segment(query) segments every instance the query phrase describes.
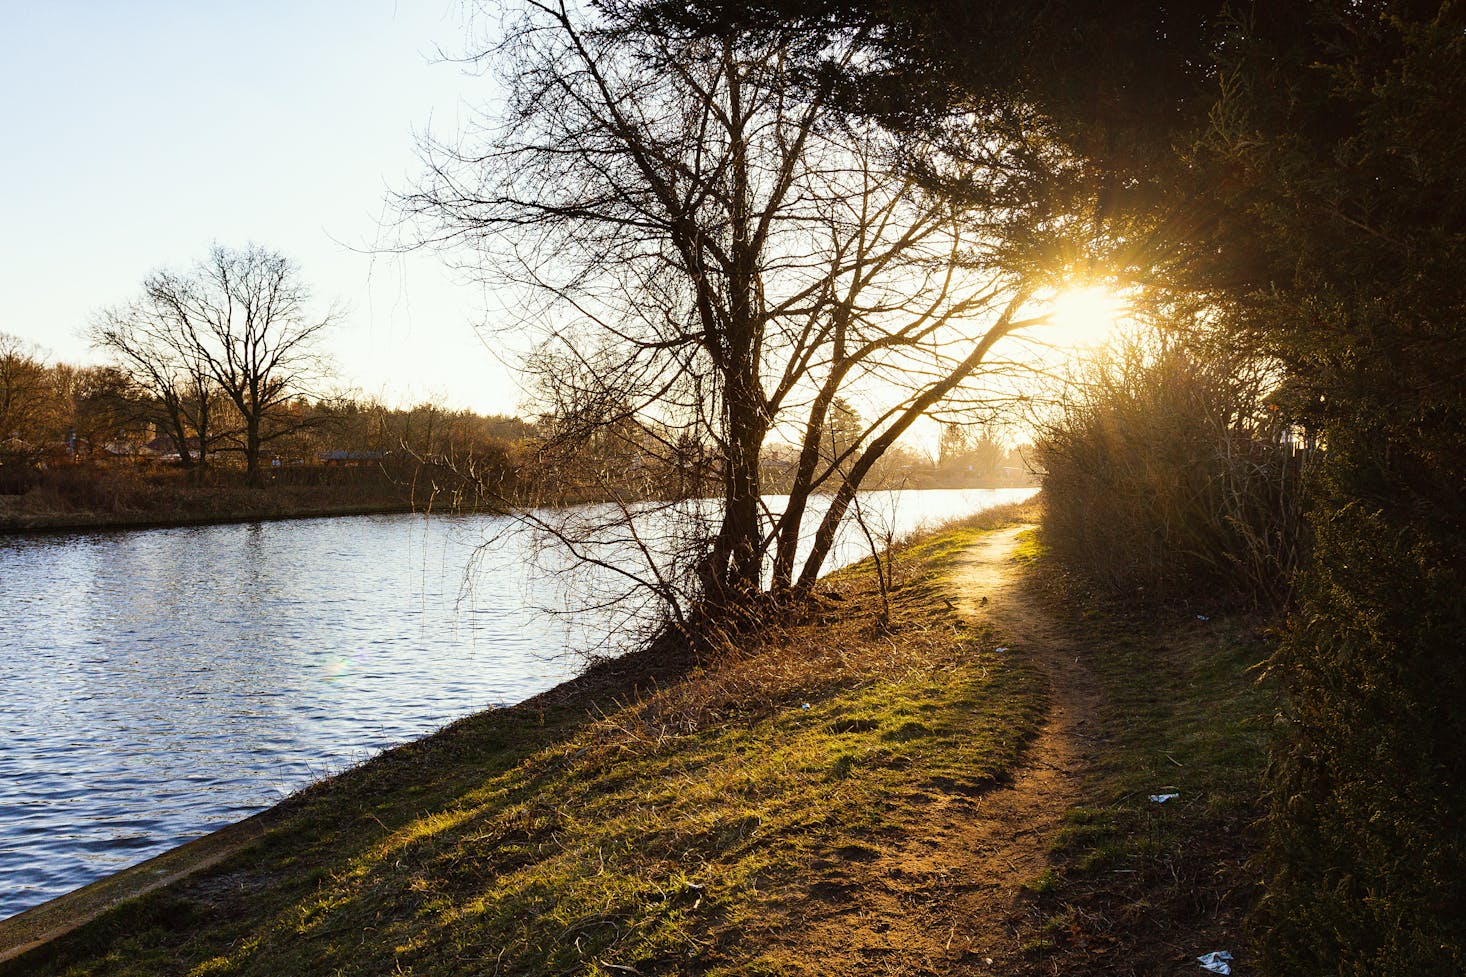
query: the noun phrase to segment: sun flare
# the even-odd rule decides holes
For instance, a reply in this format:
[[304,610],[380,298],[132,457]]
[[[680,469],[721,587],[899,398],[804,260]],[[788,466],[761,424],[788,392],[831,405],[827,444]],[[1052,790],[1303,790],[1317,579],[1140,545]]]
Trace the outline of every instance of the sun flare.
[[1050,304],[1051,339],[1056,345],[1092,347],[1105,345],[1127,315],[1128,308],[1124,298],[1104,286],[1081,286],[1064,289],[1055,294]]

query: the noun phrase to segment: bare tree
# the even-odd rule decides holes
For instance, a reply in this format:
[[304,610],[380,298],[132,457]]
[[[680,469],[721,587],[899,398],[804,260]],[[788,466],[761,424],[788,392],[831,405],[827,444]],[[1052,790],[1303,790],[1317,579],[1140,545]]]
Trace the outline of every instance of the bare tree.
[[130,360],[146,376],[157,363],[157,390],[179,380],[200,407],[208,403],[201,385],[206,376],[239,414],[239,439],[250,478],[259,480],[262,446],[314,422],[311,415],[290,410],[292,402],[324,377],[324,363],[317,349],[322,333],[337,319],[335,311],[313,316],[309,310],[310,295],[295,265],[282,255],[253,244],[240,251],[214,246],[206,259],[188,273],[158,271],[144,282],[144,299],[103,332],[102,343]]
[[[889,138],[836,112],[826,83],[797,69],[799,36],[778,31],[699,38],[584,22],[578,8],[547,0],[528,3],[523,20],[504,43],[483,55],[508,66],[510,105],[502,124],[484,128],[485,141],[428,146],[429,176],[404,202],[408,213],[429,219],[436,243],[475,245],[492,280],[523,287],[524,325],[543,339],[531,366],[569,442],[634,422],[644,451],[711,450],[721,479],[721,499],[705,540],[674,587],[662,567],[647,582],[723,621],[807,590],[821,572],[842,520],[868,472],[915,421],[961,391],[1000,339],[1027,322],[1018,319],[1034,284],[999,261],[991,231],[1021,204],[978,193],[957,204],[892,168]],[[1034,154],[1036,140],[1010,119],[986,118],[948,179],[969,186],[995,184]],[[769,512],[762,499],[762,447],[775,430],[800,445],[790,498],[783,512]],[[820,38],[824,58],[847,64],[863,56],[859,37]],[[816,493],[831,495],[796,578],[797,558]],[[646,551],[642,535],[618,539]],[[829,451],[834,422],[841,450]]]
[[155,293],[149,278],[142,297],[126,305],[99,312],[88,332],[93,347],[109,352],[135,384],[146,393],[156,407],[152,420],[172,438],[182,464],[200,474],[207,466],[209,452],[222,435],[215,422],[215,409],[221,393],[210,371],[208,360],[172,303],[163,299],[163,293]]

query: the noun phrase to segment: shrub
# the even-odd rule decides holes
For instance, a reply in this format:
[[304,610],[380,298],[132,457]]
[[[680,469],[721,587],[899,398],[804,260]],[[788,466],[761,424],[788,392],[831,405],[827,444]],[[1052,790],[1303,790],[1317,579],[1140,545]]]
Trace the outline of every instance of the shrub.
[[1100,359],[1037,441],[1036,459],[1045,472],[1046,535],[1057,556],[1107,590],[1130,597],[1164,600],[1222,593],[1263,606],[1282,603],[1301,547],[1300,477],[1310,453],[1293,444],[1279,411],[1262,399],[1270,378],[1256,363],[1225,355],[1204,359],[1185,345],[1135,341]]
[[[1268,972],[1415,977],[1466,973],[1466,750],[1466,709],[1462,708],[1461,635],[1466,632],[1466,574],[1449,556],[1462,542],[1357,501],[1316,513],[1316,557],[1284,645],[1271,664],[1287,689],[1289,706],[1269,777],[1271,810],[1267,821],[1267,894],[1256,918]],[[1352,473],[1330,472],[1327,479],[1352,482]],[[1324,468],[1343,468],[1348,463],[1331,455]]]

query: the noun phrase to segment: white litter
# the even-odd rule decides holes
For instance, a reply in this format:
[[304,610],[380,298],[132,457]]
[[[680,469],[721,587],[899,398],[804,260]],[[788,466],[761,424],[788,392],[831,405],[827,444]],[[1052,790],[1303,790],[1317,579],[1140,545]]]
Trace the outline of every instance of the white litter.
[[1179,793],[1174,792],[1172,793],[1166,793],[1149,795],[1149,800],[1156,803],[1164,803],[1168,801],[1180,797]]
[[1005,653],[1009,650],[1006,646],[1000,646],[995,649],[995,652],[1000,654]]
[[1198,614],[1195,618],[1199,621],[1206,622],[1210,620],[1210,616]]
[[1227,975],[1231,973],[1229,961],[1233,959],[1232,955],[1227,951],[1215,951],[1196,958],[1203,969],[1213,973]]
[[801,705],[801,710],[811,710],[811,704],[807,702]]

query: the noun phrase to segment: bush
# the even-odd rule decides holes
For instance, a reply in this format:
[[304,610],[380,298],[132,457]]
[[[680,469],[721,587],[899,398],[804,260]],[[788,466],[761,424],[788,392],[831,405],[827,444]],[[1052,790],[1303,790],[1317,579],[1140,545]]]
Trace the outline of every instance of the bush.
[[1184,346],[1136,341],[1096,363],[1058,418],[1040,433],[1035,458],[1045,472],[1046,536],[1059,558],[1106,590],[1128,597],[1165,600],[1220,593],[1258,605],[1278,605],[1285,599],[1302,538],[1300,477],[1310,453],[1293,445],[1275,407],[1262,402],[1269,375],[1256,365],[1233,355],[1203,359]]
[[37,483],[39,472],[30,456],[18,452],[7,452],[0,449],[0,495],[23,495]]
[[[1461,635],[1466,632],[1466,573],[1450,556],[1462,543],[1356,501],[1315,514],[1318,538],[1313,570],[1304,586],[1287,640],[1271,666],[1285,684],[1290,705],[1270,774],[1267,865],[1271,877],[1257,919],[1267,972],[1278,974],[1328,973],[1376,977],[1419,977],[1466,974],[1466,750],[1466,709],[1462,708]],[[1333,456],[1325,468],[1344,467]]]

